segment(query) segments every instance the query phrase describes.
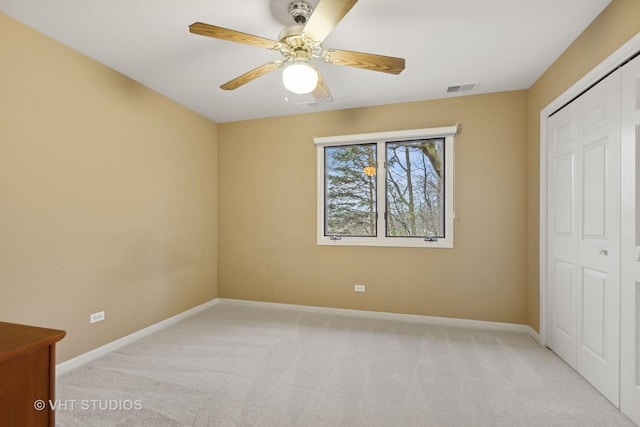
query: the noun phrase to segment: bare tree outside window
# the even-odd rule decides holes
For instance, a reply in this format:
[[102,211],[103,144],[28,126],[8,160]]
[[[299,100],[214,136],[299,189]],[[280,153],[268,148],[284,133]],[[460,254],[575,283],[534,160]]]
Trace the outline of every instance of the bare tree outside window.
[[439,238],[444,236],[444,169],[444,138],[386,143],[387,172],[386,179],[387,210],[386,233],[388,237],[430,237]]

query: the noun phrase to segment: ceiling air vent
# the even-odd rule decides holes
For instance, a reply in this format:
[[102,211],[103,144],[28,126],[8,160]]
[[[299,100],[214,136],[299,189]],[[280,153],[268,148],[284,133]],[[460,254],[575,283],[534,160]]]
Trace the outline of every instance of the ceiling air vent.
[[447,93],[452,93],[465,92],[472,91],[476,88],[478,83],[470,83],[466,84],[454,85],[448,87],[447,89]]

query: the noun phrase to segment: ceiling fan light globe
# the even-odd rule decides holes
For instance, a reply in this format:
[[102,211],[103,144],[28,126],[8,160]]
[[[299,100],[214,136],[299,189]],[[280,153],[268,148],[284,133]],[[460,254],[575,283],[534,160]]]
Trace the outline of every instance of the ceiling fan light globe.
[[291,92],[298,94],[304,94],[312,92],[316,88],[319,77],[317,71],[312,67],[303,63],[295,63],[283,69],[282,77],[285,88]]

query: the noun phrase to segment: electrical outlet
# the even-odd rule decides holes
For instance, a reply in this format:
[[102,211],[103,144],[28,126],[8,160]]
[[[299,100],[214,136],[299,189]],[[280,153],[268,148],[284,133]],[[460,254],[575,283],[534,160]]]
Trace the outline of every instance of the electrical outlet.
[[355,285],[354,287],[354,291],[357,292],[365,292],[365,285]]
[[105,318],[105,312],[103,311],[95,313],[94,313],[90,315],[90,323],[95,323],[101,321],[103,321]]

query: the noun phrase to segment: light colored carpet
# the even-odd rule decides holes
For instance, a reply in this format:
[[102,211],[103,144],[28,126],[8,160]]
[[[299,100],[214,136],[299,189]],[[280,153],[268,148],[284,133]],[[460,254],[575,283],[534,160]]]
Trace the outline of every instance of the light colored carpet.
[[634,426],[631,422],[565,363],[524,333],[480,330],[299,311],[220,304],[58,377],[56,398],[75,402],[74,408],[56,411],[57,425],[62,426],[350,426],[607,426]]

